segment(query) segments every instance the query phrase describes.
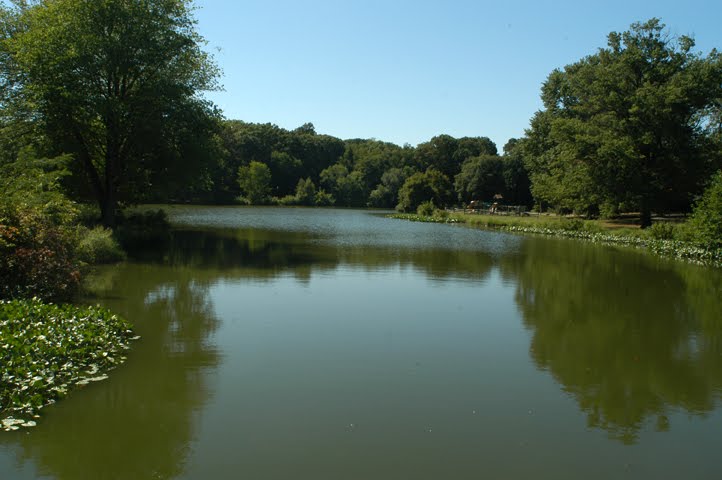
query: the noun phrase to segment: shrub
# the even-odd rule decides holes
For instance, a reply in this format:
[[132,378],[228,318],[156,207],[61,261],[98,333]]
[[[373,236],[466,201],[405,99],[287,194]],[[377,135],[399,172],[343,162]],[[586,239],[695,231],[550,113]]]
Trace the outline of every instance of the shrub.
[[0,298],[25,298],[36,297],[52,301],[68,300],[76,293],[80,282],[79,262],[75,254],[75,234],[70,228],[54,224],[44,213],[31,209],[17,209],[13,212],[6,210],[4,218],[0,219]]
[[442,209],[435,209],[433,213],[433,216],[435,219],[444,220],[449,218],[449,214],[446,210]]
[[98,206],[94,204],[79,204],[77,207],[78,211],[76,220],[78,224],[91,228],[101,223],[101,215],[100,210]]
[[78,233],[79,238],[77,250],[78,258],[82,261],[89,264],[106,264],[121,261],[125,259],[125,253],[113,236],[112,230],[101,227],[96,227],[92,229],[79,228]]
[[650,227],[649,232],[650,236],[654,239],[661,240],[671,240],[675,239],[676,235],[676,228],[674,224],[667,222],[656,222]]
[[620,211],[619,210],[619,204],[611,202],[603,202],[599,207],[599,214],[600,218],[606,219],[610,219],[615,218],[619,215]]
[[417,208],[417,214],[423,216],[432,216],[434,213],[435,207],[433,201],[429,200],[420,204]]
[[722,248],[722,171],[718,171],[714,176],[711,183],[695,207],[693,214],[688,223],[692,239],[695,243],[708,248]]
[[315,206],[333,206],[335,203],[335,198],[329,193],[322,189],[319,189],[315,195]]
[[563,222],[563,229],[573,231],[583,231],[585,222],[580,219],[570,219]]
[[298,201],[296,195],[287,195],[283,197],[273,197],[272,202],[280,206],[289,206],[298,205]]

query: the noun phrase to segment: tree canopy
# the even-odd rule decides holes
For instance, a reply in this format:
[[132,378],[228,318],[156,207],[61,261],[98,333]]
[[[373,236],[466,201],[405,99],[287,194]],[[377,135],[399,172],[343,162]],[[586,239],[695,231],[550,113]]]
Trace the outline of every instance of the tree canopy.
[[[73,170],[84,174],[101,209],[105,224],[113,224],[119,200],[132,200],[138,191],[148,187],[152,172],[163,169],[167,164],[184,161],[182,148],[190,146],[179,135],[186,133],[198,141],[210,138],[213,126],[208,119],[213,116],[212,106],[198,97],[198,92],[215,87],[217,71],[210,57],[201,48],[203,40],[196,31],[191,2],[187,0],[46,0],[30,3],[17,1],[14,9],[3,8],[4,29],[0,48],[6,85],[5,94],[16,101],[24,100],[25,110],[32,110],[56,151],[72,154],[75,160]],[[188,172],[189,168],[166,168],[167,172]]]
[[720,127],[718,118],[722,91],[722,56],[714,49],[707,57],[693,51],[694,41],[688,36],[671,37],[659,20],[653,19],[643,23],[634,23],[627,32],[609,34],[607,47],[549,75],[541,90],[545,109],[535,114],[523,146],[533,184],[532,189],[537,199],[563,209],[595,211],[603,204],[621,205],[641,210],[644,224],[648,225],[652,208],[663,211],[689,208],[694,195],[700,191],[719,158],[719,152],[709,146]]

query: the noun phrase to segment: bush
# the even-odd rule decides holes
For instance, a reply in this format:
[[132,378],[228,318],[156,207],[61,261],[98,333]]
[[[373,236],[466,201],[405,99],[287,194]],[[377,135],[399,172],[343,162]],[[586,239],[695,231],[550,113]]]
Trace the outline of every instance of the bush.
[[77,249],[78,257],[80,260],[88,264],[104,264],[117,262],[125,259],[125,253],[113,236],[112,230],[101,227],[96,227],[92,229],[80,228],[78,231],[79,240]]
[[315,197],[315,206],[333,206],[335,203],[335,198],[324,190],[321,189],[316,192]]
[[280,206],[291,206],[298,205],[298,201],[296,195],[287,195],[283,197],[273,197],[272,202]]
[[573,231],[581,231],[584,229],[585,223],[582,219],[570,219],[563,222],[563,229]]
[[600,218],[607,219],[612,219],[617,217],[620,212],[618,203],[608,202],[603,202],[599,207],[599,214]]
[[676,228],[674,224],[667,222],[656,222],[650,227],[649,232],[650,236],[654,239],[659,240],[672,240],[676,238]]
[[704,193],[702,197],[695,207],[693,214],[688,223],[692,240],[696,243],[707,248],[722,248],[722,171],[718,171],[714,176],[710,185]]
[[94,204],[79,204],[77,207],[78,211],[76,219],[77,223],[86,227],[91,228],[101,223],[101,214],[100,210],[98,206]]
[[417,214],[423,216],[433,216],[435,208],[433,201],[429,200],[420,204],[417,208]]
[[449,215],[449,214],[446,210],[442,209],[435,209],[433,213],[433,218],[443,220],[448,219]]
[[5,210],[4,218],[0,218],[0,298],[27,298],[36,297],[51,301],[69,300],[76,292],[80,283],[80,265],[75,252],[75,237],[73,229],[55,224],[41,212],[31,209],[17,209],[13,211]]

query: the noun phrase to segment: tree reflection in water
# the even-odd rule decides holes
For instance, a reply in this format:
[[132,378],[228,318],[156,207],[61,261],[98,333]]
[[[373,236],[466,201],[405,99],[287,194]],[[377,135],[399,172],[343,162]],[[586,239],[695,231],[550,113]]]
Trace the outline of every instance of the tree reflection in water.
[[714,409],[722,391],[722,373],[719,305],[722,281],[719,271],[669,263],[633,252],[621,252],[577,243],[536,239],[524,242],[523,255],[502,259],[501,270],[517,279],[517,301],[525,324],[533,333],[530,354],[538,367],[549,371],[586,414],[589,427],[606,429],[612,437],[633,444],[645,422],[652,421],[658,430],[665,431],[670,428],[669,413],[680,408],[693,415],[702,415]]
[[[207,285],[196,281],[192,275],[165,268],[151,268],[131,264],[106,271],[97,281],[97,298],[121,315],[135,321],[141,340],[135,343],[127,364],[112,374],[112,380],[72,393],[73,401],[60,402],[46,412],[42,428],[20,438],[23,459],[34,460],[41,472],[47,472],[59,479],[174,478],[181,473],[194,436],[195,413],[200,410],[211,395],[208,376],[221,360],[209,341],[218,324],[208,297]],[[102,292],[114,292],[110,299]]]

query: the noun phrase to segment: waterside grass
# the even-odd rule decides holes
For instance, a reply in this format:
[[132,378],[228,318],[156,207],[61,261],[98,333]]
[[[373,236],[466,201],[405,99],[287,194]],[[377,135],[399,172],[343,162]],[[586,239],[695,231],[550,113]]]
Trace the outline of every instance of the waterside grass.
[[611,228],[598,220],[571,219],[557,216],[533,216],[519,217],[452,213],[437,211],[433,215],[403,214],[392,214],[391,218],[423,222],[462,224],[478,228],[521,234],[543,235],[570,238],[604,244],[628,246],[643,249],[659,256],[681,259],[688,262],[712,266],[722,267],[722,249],[706,248],[692,242],[670,238],[662,238],[667,232],[663,229]]
[[0,382],[0,428],[9,431],[35,426],[35,419],[39,418],[39,410],[65,396],[71,390],[108,378],[107,373],[126,360],[125,352],[130,349],[131,340],[136,340],[129,324],[102,307],[84,307],[49,304],[34,299],[28,300],[0,301],[0,363],[2,367]]

